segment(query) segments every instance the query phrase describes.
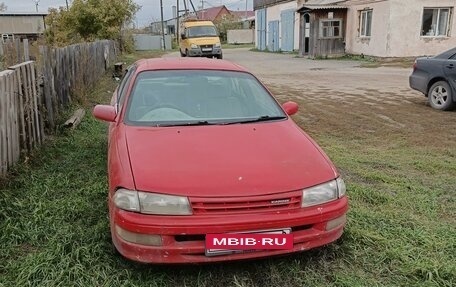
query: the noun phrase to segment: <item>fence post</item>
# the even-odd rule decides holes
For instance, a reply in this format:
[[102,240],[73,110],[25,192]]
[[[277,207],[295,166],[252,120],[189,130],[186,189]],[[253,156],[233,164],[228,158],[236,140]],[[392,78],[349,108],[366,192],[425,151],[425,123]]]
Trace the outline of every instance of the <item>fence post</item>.
[[30,61],[29,43],[28,39],[24,39],[23,41],[24,57],[24,61]]

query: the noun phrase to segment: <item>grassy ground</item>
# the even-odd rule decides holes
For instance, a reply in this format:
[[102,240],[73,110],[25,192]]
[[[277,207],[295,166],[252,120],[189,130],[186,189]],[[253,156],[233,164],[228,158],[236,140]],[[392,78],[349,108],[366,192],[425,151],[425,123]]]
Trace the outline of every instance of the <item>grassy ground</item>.
[[[106,198],[106,125],[95,120],[88,114],[77,130],[60,134],[50,139],[46,145],[11,171],[10,175],[0,182],[0,286],[456,286],[456,280],[456,145],[451,141],[426,147],[426,133],[380,133],[358,134],[354,126],[376,124],[365,120],[347,124],[313,110],[314,124],[295,118],[324,148],[340,169],[347,180],[351,204],[347,229],[341,240],[326,247],[285,257],[234,263],[197,266],[155,266],[132,263],[116,254],[111,245],[108,224]],[[107,102],[116,84],[107,74],[90,96],[91,102]],[[450,123],[450,131],[441,139],[453,139],[449,133],[454,130]],[[131,63],[137,56],[129,56],[124,59]],[[154,57],[155,53],[147,53],[140,57]]]
[[222,44],[222,48],[224,49],[228,49],[243,48],[254,48],[255,45],[253,44],[232,44],[224,43],[226,44]]

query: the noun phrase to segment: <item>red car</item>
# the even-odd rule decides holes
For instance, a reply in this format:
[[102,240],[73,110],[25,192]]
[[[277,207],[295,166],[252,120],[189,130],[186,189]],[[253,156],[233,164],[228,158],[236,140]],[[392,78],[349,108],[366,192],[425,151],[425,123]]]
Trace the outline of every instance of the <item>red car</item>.
[[[109,122],[108,174],[109,178],[109,208],[112,239],[115,246],[122,255],[132,260],[151,263],[189,263],[221,261],[263,257],[306,250],[333,242],[341,236],[346,220],[348,204],[345,185],[333,164],[313,140],[295,124],[289,115],[295,114],[299,108],[295,102],[288,102],[280,106],[270,93],[256,77],[238,65],[225,61],[206,59],[145,59],[137,62],[129,68],[113,96],[112,105],[97,105],[93,112],[96,118]],[[208,234],[234,234],[267,234],[280,233],[292,235],[292,248],[284,250],[208,250],[204,241]]]

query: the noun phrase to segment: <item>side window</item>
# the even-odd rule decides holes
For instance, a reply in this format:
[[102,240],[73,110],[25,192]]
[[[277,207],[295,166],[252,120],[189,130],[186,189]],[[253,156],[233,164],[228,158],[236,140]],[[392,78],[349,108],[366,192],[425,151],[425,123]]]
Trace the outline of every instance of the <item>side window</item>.
[[130,67],[124,77],[119,87],[118,92],[118,98],[117,102],[120,110],[120,108],[121,108],[125,99],[126,94],[130,83],[130,81],[136,69],[136,67]]
[[449,58],[452,60],[456,60],[456,54],[455,54]]

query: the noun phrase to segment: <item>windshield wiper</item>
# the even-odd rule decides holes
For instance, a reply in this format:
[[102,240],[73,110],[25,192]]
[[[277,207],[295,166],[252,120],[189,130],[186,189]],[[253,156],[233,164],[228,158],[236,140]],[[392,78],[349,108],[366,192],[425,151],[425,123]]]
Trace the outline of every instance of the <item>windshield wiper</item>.
[[257,118],[244,120],[231,122],[224,123],[225,125],[234,124],[239,124],[250,123],[261,122],[277,120],[285,119],[288,117],[284,116],[273,116],[265,115]]
[[204,120],[203,121],[187,122],[177,123],[165,124],[161,124],[157,125],[160,127],[164,127],[181,126],[198,126],[211,125],[215,125],[218,123],[214,123]]

